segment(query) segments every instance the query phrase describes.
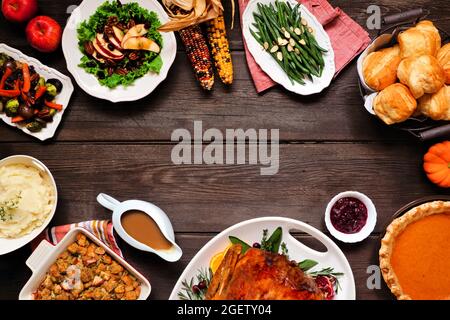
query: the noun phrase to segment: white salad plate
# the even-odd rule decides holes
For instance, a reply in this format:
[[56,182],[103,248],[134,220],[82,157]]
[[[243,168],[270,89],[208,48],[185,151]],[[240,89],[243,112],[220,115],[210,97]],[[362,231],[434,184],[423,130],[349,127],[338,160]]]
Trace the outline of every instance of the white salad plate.
[[64,112],[68,107],[71,96],[74,90],[71,79],[58,71],[43,64],[36,59],[28,56],[16,49],[10,47],[2,43],[0,45],[0,53],[4,53],[16,60],[22,62],[26,62],[29,66],[33,66],[37,72],[47,80],[53,78],[60,80],[63,85],[63,89],[55,98],[56,103],[63,105],[63,109],[55,114],[52,122],[47,123],[47,126],[38,132],[31,132],[22,125],[16,123],[12,123],[11,118],[7,116],[4,112],[0,112],[0,118],[7,124],[20,129],[27,134],[36,138],[42,141],[49,139],[53,137],[62,119]]
[[[323,56],[325,63],[324,69],[321,78],[313,76],[313,81],[305,78],[305,84],[293,83],[274,59],[254,38],[250,32],[250,28],[255,29],[252,25],[255,21],[253,15],[253,13],[258,11],[257,3],[266,4],[275,3],[275,0],[251,0],[243,14],[243,35],[248,48],[256,62],[267,75],[274,81],[281,85],[288,90],[301,95],[309,95],[318,93],[330,85],[335,73],[334,52],[331,43],[330,38],[314,15],[309,12],[307,8],[302,5],[300,6],[301,16],[306,20],[308,24],[315,32],[315,36],[316,40],[320,46],[328,51]],[[294,6],[299,3],[295,0],[285,0]]]
[[38,236],[48,225],[52,219],[54,215],[56,210],[58,197],[56,184],[52,174],[48,168],[40,161],[32,157],[24,155],[14,155],[0,160],[0,167],[12,164],[22,164],[33,167],[41,171],[43,175],[47,176],[52,186],[55,197],[54,202],[54,206],[51,211],[43,222],[41,226],[33,230],[28,234],[18,238],[0,238],[0,255],[6,254],[16,250],[22,247],[30,242]]
[[[178,293],[182,290],[183,286],[182,282],[187,279],[188,283],[193,277],[195,280],[199,270],[204,270],[209,268],[211,258],[216,254],[224,250],[230,245],[229,236],[234,236],[251,245],[255,242],[260,242],[262,237],[263,230],[267,228],[270,235],[277,227],[282,227],[282,240],[289,251],[289,258],[299,262],[306,259],[316,260],[318,263],[311,271],[319,270],[328,267],[332,267],[335,271],[344,273],[343,277],[339,277],[340,288],[334,299],[339,300],[354,300],[356,296],[355,283],[352,270],[344,254],[332,240],[320,231],[313,227],[303,222],[289,218],[279,217],[262,217],[241,222],[223,231],[208,242],[195,256],[188,265],[178,280],[169,298],[171,300],[179,300]],[[321,252],[317,251],[300,242],[289,233],[293,231],[305,233],[311,236],[324,245],[327,251]]]
[[[80,87],[87,93],[92,96],[114,102],[121,102],[138,100],[150,94],[167,76],[169,70],[176,56],[177,48],[175,36],[173,32],[161,32],[163,42],[162,49],[160,53],[163,63],[162,67],[159,73],[149,72],[144,76],[135,80],[135,82],[128,86],[118,86],[112,89],[101,85],[98,80],[94,75],[87,72],[79,66],[83,54],[80,50],[78,44],[77,27],[84,21],[89,19],[95,12],[99,6],[109,0],[84,0],[72,13],[63,32],[62,41],[62,47],[68,70],[73,76]],[[122,4],[137,2],[142,8],[156,12],[161,23],[164,24],[169,19],[162,6],[155,0],[146,0],[142,1],[130,0],[122,0]]]

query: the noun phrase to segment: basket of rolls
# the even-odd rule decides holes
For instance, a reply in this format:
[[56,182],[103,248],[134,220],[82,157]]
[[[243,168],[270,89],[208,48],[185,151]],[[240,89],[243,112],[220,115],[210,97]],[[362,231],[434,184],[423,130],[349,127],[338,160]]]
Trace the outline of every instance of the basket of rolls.
[[450,136],[450,49],[449,36],[443,30],[439,30],[432,21],[423,20],[413,25],[397,27],[389,34],[385,33],[376,38],[359,57],[357,63],[361,92],[364,98],[364,107],[372,114],[377,117],[387,125],[408,131],[423,140],[446,136]]

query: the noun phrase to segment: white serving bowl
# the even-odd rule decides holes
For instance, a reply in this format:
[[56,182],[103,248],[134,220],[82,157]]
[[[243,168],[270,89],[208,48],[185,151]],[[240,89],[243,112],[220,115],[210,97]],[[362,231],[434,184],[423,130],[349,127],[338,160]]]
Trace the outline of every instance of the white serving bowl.
[[[374,229],[376,224],[377,218],[377,214],[375,206],[369,197],[359,192],[353,191],[348,191],[340,193],[331,199],[326,208],[325,215],[325,223],[327,228],[331,234],[337,239],[343,242],[350,243],[354,243],[359,242],[363,240],[369,236]],[[366,206],[368,215],[366,223],[363,228],[359,231],[355,233],[351,234],[347,234],[339,231],[335,228],[331,222],[330,215],[331,210],[334,205],[339,199],[349,197],[355,198],[359,200]]]
[[54,200],[54,206],[49,214],[41,226],[31,231],[30,233],[19,238],[0,238],[0,255],[6,254],[16,250],[29,243],[35,238],[47,227],[54,215],[56,210],[58,197],[56,184],[52,174],[48,168],[40,161],[30,156],[24,155],[14,155],[0,160],[0,167],[11,164],[22,164],[34,167],[41,171],[45,173],[51,183],[55,199]]
[[76,241],[76,236],[78,233],[82,233],[93,242],[104,249],[107,253],[109,255],[133,275],[141,284],[141,293],[137,300],[145,300],[150,295],[151,289],[149,281],[140,273],[91,233],[85,229],[80,227],[76,227],[68,232],[60,242],[55,246],[51,245],[48,241],[43,240],[27,260],[26,263],[28,267],[32,270],[32,275],[19,294],[19,300],[33,300],[33,294],[44,278],[51,265],[55,262],[58,256],[72,243]]
[[[92,96],[114,102],[134,101],[143,98],[152,92],[167,76],[169,70],[175,58],[177,50],[176,40],[173,32],[161,32],[163,40],[163,45],[160,54],[163,61],[163,65],[158,75],[151,72],[140,78],[136,79],[134,83],[128,86],[119,86],[113,89],[101,85],[96,77],[92,74],[87,73],[84,69],[78,66],[83,55],[78,46],[77,29],[80,23],[90,18],[101,4],[107,0],[84,0],[72,13],[65,27],[62,38],[62,47],[68,70],[73,76],[80,87],[87,93]],[[140,6],[150,11],[156,12],[161,23],[164,24],[169,19],[162,6],[155,0],[135,1],[137,0],[120,0],[124,4],[134,2],[138,2]]]

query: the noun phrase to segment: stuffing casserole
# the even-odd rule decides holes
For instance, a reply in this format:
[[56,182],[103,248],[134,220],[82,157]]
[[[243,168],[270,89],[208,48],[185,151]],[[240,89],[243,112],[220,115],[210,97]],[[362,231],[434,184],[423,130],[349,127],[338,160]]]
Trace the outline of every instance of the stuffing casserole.
[[76,235],[76,241],[69,245],[66,250],[62,252],[51,266],[46,274],[45,278],[40,284],[33,296],[35,300],[135,300],[139,298],[141,289],[139,281],[118,263],[109,256],[103,248],[88,240],[84,234],[80,233]]

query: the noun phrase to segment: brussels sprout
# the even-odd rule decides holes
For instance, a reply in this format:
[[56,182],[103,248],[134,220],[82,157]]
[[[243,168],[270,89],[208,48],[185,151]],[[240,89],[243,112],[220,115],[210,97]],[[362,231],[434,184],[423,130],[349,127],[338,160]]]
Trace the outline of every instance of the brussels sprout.
[[45,78],[41,77],[40,77],[38,82],[38,86],[41,87],[41,86],[45,86],[46,84]]
[[47,126],[47,122],[45,120],[38,118],[37,118],[34,120],[40,124],[42,128],[45,128]]
[[47,93],[49,96],[54,97],[58,94],[57,89],[54,85],[50,83],[46,83],[46,87]]
[[2,53],[0,55],[0,65],[2,65],[8,60],[8,56],[6,54]]
[[63,85],[61,81],[57,79],[53,78],[47,80],[47,84],[51,84],[54,85],[57,90],[57,93],[60,93],[62,91]]
[[36,121],[31,121],[33,122],[28,123],[26,126],[27,129],[32,132],[37,132],[41,130],[42,128],[42,124]]
[[12,99],[7,101],[5,109],[5,112],[8,117],[12,117],[16,115],[18,111],[19,105],[19,101],[16,99]]
[[34,109],[26,105],[22,104],[23,105],[20,105],[17,112],[19,116],[23,117],[25,119],[29,119],[33,117],[34,113]]

